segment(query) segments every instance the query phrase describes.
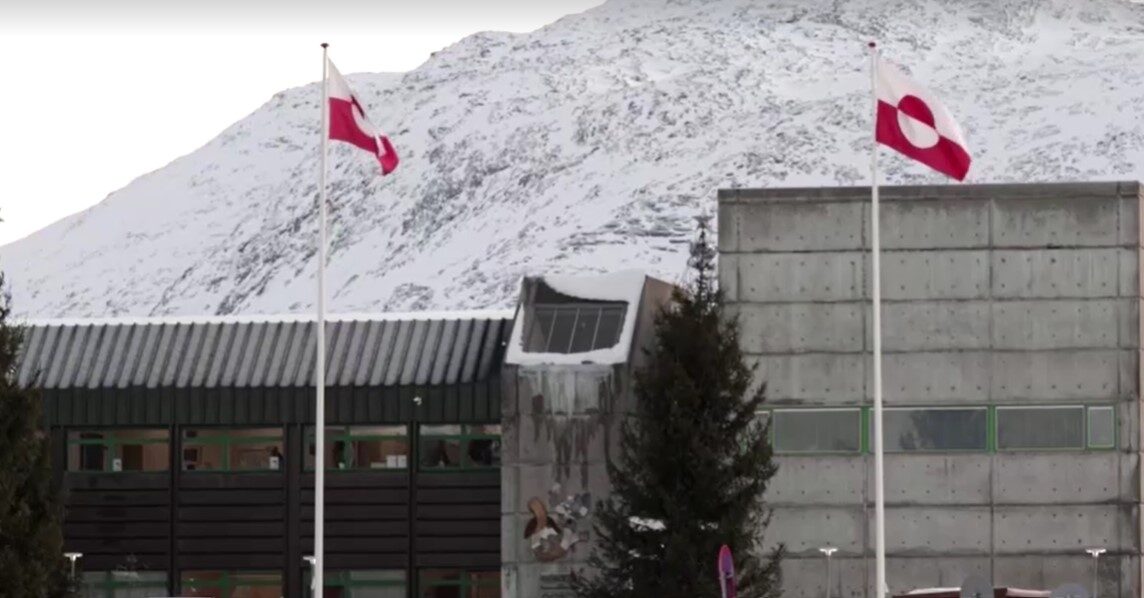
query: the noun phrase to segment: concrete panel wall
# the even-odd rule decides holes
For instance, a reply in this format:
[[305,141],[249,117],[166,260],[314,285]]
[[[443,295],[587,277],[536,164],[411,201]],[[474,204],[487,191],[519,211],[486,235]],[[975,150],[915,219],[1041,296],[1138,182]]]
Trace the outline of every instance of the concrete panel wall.
[[[610,366],[566,366],[537,368],[513,367],[507,377],[513,400],[506,401],[502,425],[502,499],[501,526],[502,596],[516,598],[567,597],[570,571],[584,566],[596,541],[591,528],[591,513],[600,498],[608,495],[611,488],[605,465],[610,450],[614,450],[619,438],[620,419],[626,407],[626,372]],[[531,532],[536,512],[544,512],[562,528],[560,535],[547,537]]]
[[[884,397],[888,405],[1111,404],[1117,412],[1118,450],[1098,452],[982,452],[951,454],[890,454],[886,460],[888,575],[892,590],[957,585],[970,573],[992,578],[997,584],[1048,589],[1066,581],[1089,583],[1092,562],[1081,550],[1092,544],[1110,549],[1100,564],[1101,596],[1140,596],[1140,304],[1140,186],[1130,183],[911,187],[882,189]],[[805,189],[720,192],[720,270],[732,311],[741,314],[743,347],[775,407],[869,405],[872,399],[869,226],[869,189]],[[783,566],[785,596],[822,596],[825,566],[818,545],[840,546],[831,583],[833,596],[873,597],[872,464],[871,456],[779,456],[780,469],[767,495],[776,511],[765,541],[786,543],[792,552]]]

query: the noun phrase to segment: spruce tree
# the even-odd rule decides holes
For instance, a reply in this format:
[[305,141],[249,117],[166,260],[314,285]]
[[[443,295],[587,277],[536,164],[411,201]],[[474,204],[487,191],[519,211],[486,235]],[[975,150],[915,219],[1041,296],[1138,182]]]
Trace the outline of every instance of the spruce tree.
[[69,594],[67,565],[62,552],[61,501],[52,477],[49,439],[43,428],[40,397],[33,389],[20,387],[16,379],[17,354],[21,343],[21,330],[10,323],[10,299],[3,290],[4,280],[0,274],[0,596],[37,598],[63,596]]
[[573,580],[578,595],[584,598],[720,598],[715,562],[720,545],[727,544],[734,553],[740,598],[769,598],[779,596],[781,547],[768,555],[761,554],[763,534],[770,517],[762,496],[776,470],[768,437],[768,425],[755,415],[764,400],[764,388],[750,391],[753,369],[745,364],[740,348],[738,322],[723,311],[723,297],[717,286],[714,249],[709,242],[707,225],[701,221],[698,237],[691,247],[690,280],[656,316],[654,342],[647,355],[647,366],[635,374],[633,413],[623,424],[619,455],[607,465],[613,492],[597,509],[594,527],[597,542],[587,570]]

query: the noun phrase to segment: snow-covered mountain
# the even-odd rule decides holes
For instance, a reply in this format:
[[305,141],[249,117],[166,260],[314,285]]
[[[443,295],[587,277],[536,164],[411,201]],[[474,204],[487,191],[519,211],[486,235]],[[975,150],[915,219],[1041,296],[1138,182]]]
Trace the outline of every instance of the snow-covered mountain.
[[[887,55],[937,91],[961,121],[976,159],[969,182],[1144,179],[1144,5],[1122,0],[613,0],[529,34],[483,33],[463,39],[409,73],[349,76],[372,116],[392,137],[404,160],[394,177],[379,178],[370,156],[338,143],[331,155],[331,310],[340,312],[501,307],[511,304],[523,274],[599,272],[639,267],[673,280],[681,274],[695,214],[712,212],[719,187],[866,184],[870,109],[867,39],[878,39]],[[100,204],[0,249],[0,268],[7,273],[18,313],[32,317],[296,312],[310,309],[314,296],[319,87],[311,85],[282,92],[200,149],[110,195]],[[883,154],[886,182],[939,182],[926,169]]]

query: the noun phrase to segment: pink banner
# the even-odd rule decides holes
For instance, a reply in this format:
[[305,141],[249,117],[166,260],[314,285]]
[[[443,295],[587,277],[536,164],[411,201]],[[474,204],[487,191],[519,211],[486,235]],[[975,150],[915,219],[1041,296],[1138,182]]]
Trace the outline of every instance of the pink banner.
[[723,598],[737,598],[737,593],[734,566],[731,550],[727,545],[723,545],[720,549],[717,560],[718,578]]

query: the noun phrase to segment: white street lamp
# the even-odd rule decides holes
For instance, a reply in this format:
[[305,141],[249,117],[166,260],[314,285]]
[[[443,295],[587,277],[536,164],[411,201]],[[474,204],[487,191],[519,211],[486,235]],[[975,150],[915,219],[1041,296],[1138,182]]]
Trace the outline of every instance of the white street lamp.
[[71,575],[72,582],[74,583],[76,574],[76,561],[84,555],[80,552],[66,552],[62,555],[70,561]]
[[1099,566],[1099,559],[1100,555],[1106,552],[1106,548],[1089,548],[1084,551],[1093,557],[1093,575],[1092,598],[1098,598]]
[[311,596],[317,596],[316,587],[317,581],[314,569],[315,570],[317,562],[317,558],[312,555],[307,555],[302,558],[310,567],[311,573],[311,581],[310,585],[311,589]]
[[831,568],[831,557],[833,553],[837,552],[838,548],[829,546],[827,547],[821,547],[817,550],[826,556],[826,598],[831,598],[831,585],[832,581]]
[[71,581],[72,587],[77,589],[80,587],[76,582],[76,561],[85,556],[83,552],[64,552],[64,558],[71,561],[72,567]]

